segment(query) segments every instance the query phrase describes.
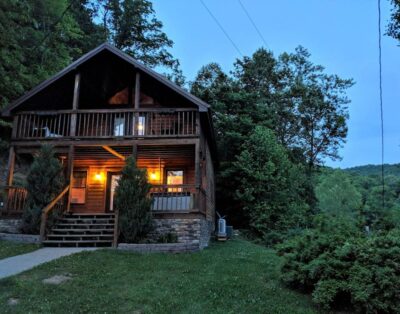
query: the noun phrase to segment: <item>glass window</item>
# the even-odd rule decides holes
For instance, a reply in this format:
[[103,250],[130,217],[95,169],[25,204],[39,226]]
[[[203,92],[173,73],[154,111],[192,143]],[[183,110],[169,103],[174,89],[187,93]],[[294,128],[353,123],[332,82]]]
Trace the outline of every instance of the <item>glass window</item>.
[[71,186],[71,203],[74,204],[84,204],[85,202],[86,195],[87,177],[87,172],[85,171],[74,171]]
[[124,132],[125,118],[123,117],[116,117],[114,120],[114,136],[124,136]]
[[145,116],[140,116],[138,117],[137,134],[140,136],[144,136],[145,134]]
[[[167,173],[167,185],[183,185],[184,180],[183,182],[184,171],[182,170],[168,170]],[[182,190],[183,189],[178,187],[174,187],[172,188],[168,188],[168,192],[181,192]]]

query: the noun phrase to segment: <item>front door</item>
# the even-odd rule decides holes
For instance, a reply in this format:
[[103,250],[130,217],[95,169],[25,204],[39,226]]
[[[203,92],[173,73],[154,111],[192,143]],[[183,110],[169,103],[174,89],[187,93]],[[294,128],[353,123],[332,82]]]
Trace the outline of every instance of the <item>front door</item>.
[[118,182],[121,176],[122,175],[118,172],[108,172],[107,175],[107,204],[106,208],[107,212],[114,212],[114,201],[115,191],[118,185]]

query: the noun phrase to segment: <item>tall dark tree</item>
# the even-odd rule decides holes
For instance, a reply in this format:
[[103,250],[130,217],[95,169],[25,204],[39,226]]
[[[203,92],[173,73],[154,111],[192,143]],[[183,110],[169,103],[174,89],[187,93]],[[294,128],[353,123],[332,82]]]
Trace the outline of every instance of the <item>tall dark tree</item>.
[[144,239],[147,234],[152,230],[152,220],[151,205],[152,201],[149,196],[150,188],[147,178],[146,171],[136,167],[136,162],[134,158],[130,157],[126,160],[126,164],[122,171],[122,176],[119,181],[116,189],[114,202],[116,210],[119,210],[119,227],[121,232],[122,240],[130,243],[134,243]]
[[388,25],[387,34],[400,42],[400,0],[391,0],[391,2],[393,6],[391,13],[391,20]]
[[163,25],[161,21],[157,19],[151,1],[145,0],[104,0],[99,11],[102,19],[104,29],[106,33],[106,38],[118,48],[129,54],[136,59],[151,67],[162,66],[173,68],[177,62],[168,50],[173,46],[173,42],[162,30]]

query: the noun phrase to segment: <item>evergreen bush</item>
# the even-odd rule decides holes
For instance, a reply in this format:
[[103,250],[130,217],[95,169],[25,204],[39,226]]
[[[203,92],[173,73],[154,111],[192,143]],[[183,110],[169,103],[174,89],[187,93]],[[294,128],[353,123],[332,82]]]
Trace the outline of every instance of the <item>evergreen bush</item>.
[[27,178],[27,192],[28,192],[26,209],[24,209],[22,230],[26,233],[39,234],[41,215],[42,209],[50,203],[62,190],[65,184],[65,181],[63,173],[63,167],[59,160],[54,155],[53,147],[49,145],[43,145],[36,156],[35,156],[28,175]]
[[121,235],[121,241],[129,243],[137,243],[144,239],[148,233],[152,230],[152,222],[151,205],[152,201],[149,195],[151,185],[148,183],[147,178],[146,171],[137,168],[136,163],[134,158],[130,157],[126,161],[126,163],[116,189],[114,203],[115,207],[119,212],[119,228]]
[[305,231],[302,235],[292,239],[280,245],[278,252],[285,257],[282,269],[282,279],[289,286],[311,293],[314,301],[325,309],[351,309],[361,313],[400,313],[400,300],[397,286],[400,279],[400,230],[396,229],[389,232],[375,234],[368,236],[360,232],[346,220],[338,218],[333,221],[331,215],[320,219],[320,225],[316,228]]

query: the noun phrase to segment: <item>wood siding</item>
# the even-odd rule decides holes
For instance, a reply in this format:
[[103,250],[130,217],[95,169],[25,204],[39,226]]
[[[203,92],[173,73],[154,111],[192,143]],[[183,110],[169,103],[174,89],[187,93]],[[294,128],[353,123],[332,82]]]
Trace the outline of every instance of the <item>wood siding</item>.
[[[100,147],[79,147],[75,149],[74,164],[74,171],[87,171],[86,199],[84,204],[71,204],[71,212],[89,213],[102,212],[106,211],[106,198],[107,176],[107,172],[120,172],[126,162]],[[191,184],[195,184],[194,158],[194,145],[175,145],[173,146],[138,146],[137,151],[137,163],[138,167],[149,171],[156,170],[159,174],[159,180],[150,183],[155,184],[164,184],[166,179],[165,176],[165,171],[169,169],[173,170],[180,169],[184,170],[184,184]],[[127,146],[113,147],[114,150],[126,157],[132,154],[134,148]],[[101,179],[95,177],[98,173]]]

